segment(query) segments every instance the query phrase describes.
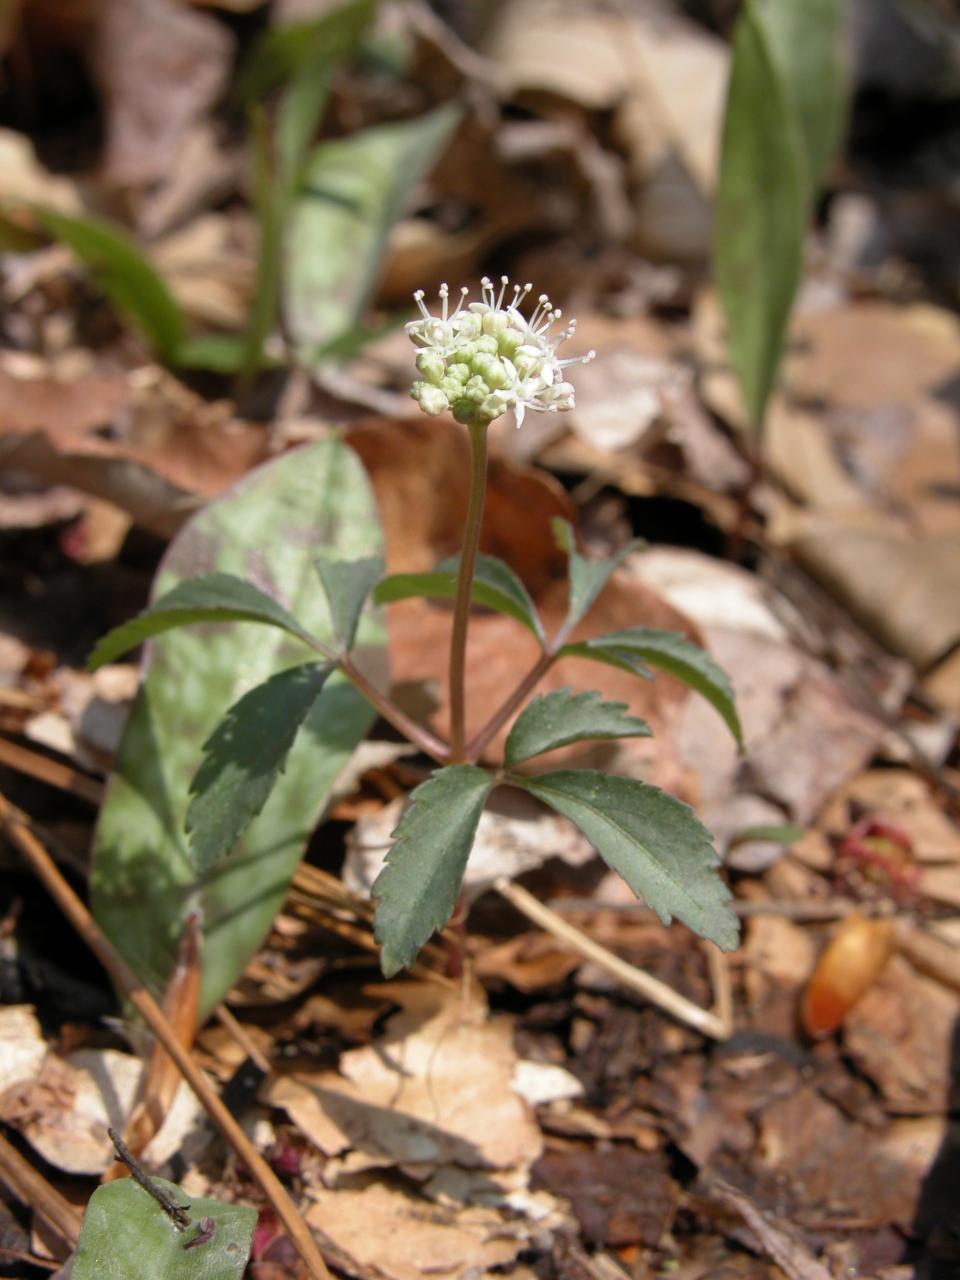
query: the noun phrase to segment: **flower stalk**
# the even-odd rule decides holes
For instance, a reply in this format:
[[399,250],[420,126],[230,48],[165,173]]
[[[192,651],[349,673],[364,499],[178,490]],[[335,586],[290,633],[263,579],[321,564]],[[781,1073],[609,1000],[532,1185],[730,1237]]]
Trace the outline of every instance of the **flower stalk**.
[[464,757],[465,731],[465,660],[471,598],[485,497],[487,468],[487,426],[473,422],[469,427],[471,462],[468,508],[465,524],[451,638],[449,674],[449,696],[451,720],[451,762],[460,762]]

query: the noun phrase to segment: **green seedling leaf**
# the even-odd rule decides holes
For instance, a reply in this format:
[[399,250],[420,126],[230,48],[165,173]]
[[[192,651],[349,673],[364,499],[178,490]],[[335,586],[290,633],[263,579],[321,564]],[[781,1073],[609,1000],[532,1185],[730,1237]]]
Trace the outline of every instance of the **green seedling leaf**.
[[172,629],[199,623],[220,623],[236,621],[256,622],[280,628],[310,647],[315,647],[315,640],[286,609],[251,583],[229,574],[216,573],[182,582],[129,622],[114,629],[100,640],[87,661],[89,669],[95,670],[150,638]]
[[756,6],[756,17],[763,27],[770,50],[798,123],[804,162],[807,208],[811,209],[821,183],[839,145],[845,122],[848,80],[844,55],[844,31],[846,11],[844,0],[808,0],[801,6],[793,0],[763,0]]
[[718,712],[741,747],[743,743],[742,730],[736,708],[734,692],[727,673],[699,646],[694,644],[679,632],[639,627],[610,633],[586,641],[565,645],[559,656],[577,656],[595,660],[649,677],[648,664],[676,677],[707,699]]
[[552,525],[557,544],[568,554],[569,601],[568,612],[561,634],[568,635],[587,613],[597,597],[612,575],[628,555],[644,546],[643,540],[632,540],[607,560],[590,560],[583,557],[577,552],[573,529],[569,523],[559,518],[554,518]]
[[318,54],[322,54],[331,65],[352,53],[359,45],[376,11],[376,0],[351,0],[314,21],[269,28],[256,42],[238,76],[235,93],[237,100],[248,106],[261,101],[269,93],[313,64]]
[[730,892],[716,870],[720,860],[712,845],[710,835],[688,806],[654,787],[639,781],[592,771],[568,770],[522,779],[516,774],[510,779],[574,822],[604,859],[657,914],[665,925],[674,916],[727,951],[738,945],[739,921],[730,906]]
[[436,931],[445,925],[454,909],[484,803],[493,783],[487,772],[473,765],[455,765],[435,771],[429,780],[411,794],[409,806],[392,834],[394,841],[383,868],[372,887],[372,896],[376,899],[375,936],[381,947],[381,967],[387,978],[413,963],[421,946]]
[[807,214],[806,164],[797,116],[772,51],[767,28],[760,15],[760,0],[747,0],[736,25],[732,68],[722,135],[720,174],[714,214],[714,268],[716,284],[727,322],[730,359],[738,377],[750,426],[759,431],[781,357],[788,318],[801,273],[804,230]]
[[179,1229],[158,1202],[132,1179],[124,1177],[96,1188],[88,1203],[72,1265],[71,1280],[240,1280],[246,1268],[257,1220],[257,1210],[247,1206],[223,1203],[206,1197],[188,1197],[181,1187],[160,1178],[151,1179],[175,1203],[186,1206],[192,1223],[184,1229]]
[[171,363],[176,361],[178,350],[185,337],[185,324],[181,310],[163,280],[136,245],[124,232],[102,219],[69,215],[47,209],[34,207],[32,212],[47,233],[69,247],[94,276],[105,293],[124,316],[135,324],[163,359]]
[[[267,802],[224,859],[199,877],[184,829],[191,788],[204,747],[229,707],[250,689],[309,657],[300,640],[283,628],[240,621],[228,627],[177,629],[157,637],[146,650],[144,679],[129,716],[95,834],[92,880],[94,911],[101,926],[143,982],[155,993],[164,990],[187,914],[199,909],[203,923],[201,1018],[206,1017],[233,984],[269,928],[283,900],[291,876],[337,777],[376,716],[371,707],[339,672],[331,676],[308,713]],[[246,475],[231,491],[199,512],[174,538],[152,589],[157,600],[199,573],[217,572],[255,580],[272,599],[282,597],[301,625],[332,650],[336,647],[329,609],[315,572],[316,557],[334,548],[345,558],[363,558],[381,553],[381,536],[370,485],[354,451],[332,438],[283,455]],[[356,633],[366,674],[380,685],[387,682],[384,632],[376,610],[365,610]]]
[[463,115],[458,106],[446,105],[422,117],[401,123],[377,126],[319,145],[307,160],[287,236],[284,305],[286,323],[300,361],[310,368],[322,361],[322,351],[340,335],[358,327],[376,282],[388,232],[403,212],[410,193],[433,164]]
[[[526,627],[543,643],[544,635],[537,611],[524,585],[514,572],[499,558],[481,554],[477,558],[471,598],[475,603],[512,617]],[[374,592],[374,599],[379,603],[387,603],[412,597],[454,599],[456,595],[459,563],[459,557],[451,557],[429,573],[391,575],[378,584]]]
[[316,561],[316,566],[329,604],[334,633],[341,651],[348,652],[353,646],[360,617],[371,591],[383,575],[384,562],[381,556],[369,557],[351,561],[325,555]]
[[230,850],[255,816],[260,813],[283,770],[297,734],[336,665],[309,662],[280,672],[250,691],[231,707],[226,716],[203,747],[204,759],[191,787],[192,799],[187,810],[186,825],[198,872],[205,872]]
[[539,754],[585,739],[608,739],[652,736],[652,731],[646,722],[628,713],[626,704],[615,702],[603,702],[601,693],[592,691],[574,694],[568,687],[554,692],[534,698],[520,714],[510,731],[505,746],[505,763],[510,767]]
[[732,849],[745,843],[758,841],[791,845],[801,839],[806,833],[806,828],[795,824],[763,824],[744,828],[738,831],[731,837],[728,848]]

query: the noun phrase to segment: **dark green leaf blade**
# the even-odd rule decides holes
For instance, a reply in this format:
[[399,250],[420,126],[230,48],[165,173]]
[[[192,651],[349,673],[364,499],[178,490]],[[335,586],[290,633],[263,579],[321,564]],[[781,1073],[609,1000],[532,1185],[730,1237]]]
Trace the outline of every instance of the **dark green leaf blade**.
[[568,635],[589,610],[597,597],[612,575],[628,555],[644,546],[643,540],[632,540],[606,560],[590,560],[577,553],[573,530],[569,523],[556,517],[552,524],[557,543],[568,555],[569,599],[568,613],[562,629],[562,635]]
[[[496,556],[478,555],[472,591],[472,602],[512,617],[526,627],[542,642],[543,630],[535,607],[523,583],[510,567]],[[385,578],[375,589],[374,598],[377,603],[387,603],[408,598],[424,596],[434,598],[455,599],[459,556],[443,562],[432,572],[420,574],[396,574]]]
[[33,208],[34,215],[48,233],[68,246],[81,261],[93,272],[104,291],[120,311],[137,325],[165,361],[174,362],[179,348],[185,337],[185,326],[182,312],[163,280],[136,245],[123,231],[100,219],[68,215],[44,208]]
[[387,977],[412,964],[421,946],[436,930],[443,927],[453,912],[483,806],[493,783],[487,772],[473,765],[454,765],[438,770],[411,794],[410,804],[393,833],[394,843],[371,891],[377,902],[375,917],[375,937],[381,946],[381,968]]
[[229,574],[214,573],[184,581],[128,622],[114,629],[99,641],[88,660],[88,668],[93,671],[153,636],[172,629],[197,623],[240,621],[258,622],[280,628],[313,648],[315,643],[310,635],[284,607],[251,583]]
[[[178,1229],[156,1200],[129,1177],[97,1187],[87,1205],[71,1272],[72,1280],[130,1280],[134,1274],[138,1280],[241,1280],[249,1257],[258,1212],[249,1206],[225,1203],[206,1197],[187,1196],[182,1188],[161,1178],[152,1179],[174,1203],[187,1207],[192,1224],[184,1230]],[[190,1249],[184,1246],[202,1235],[201,1219],[212,1221],[209,1237]]]
[[628,713],[626,704],[611,701],[603,702],[600,692],[588,691],[575,694],[568,687],[533,699],[521,713],[510,730],[505,746],[505,763],[510,767],[539,754],[585,739],[608,739],[652,736],[652,731],[646,722]]
[[674,916],[726,951],[738,945],[739,921],[729,904],[732,895],[716,870],[720,861],[709,834],[688,806],[656,788],[636,780],[583,770],[565,770],[529,778],[514,776],[510,779],[574,822],[602,856],[667,925]]
[[315,20],[270,27],[254,44],[237,77],[234,95],[239,102],[249,105],[259,102],[282,83],[296,76],[322,52],[331,65],[350,54],[360,42],[376,10],[376,0],[350,0]]
[[639,664],[638,674],[648,674],[645,663],[658,668],[676,677],[706,698],[721,716],[739,745],[743,745],[742,729],[736,709],[734,692],[728,676],[704,649],[688,640],[682,633],[638,626],[563,647],[560,656],[576,656],[590,658],[629,669],[631,660]]
[[261,812],[285,764],[296,737],[336,664],[330,663],[307,663],[282,671],[250,690],[230,708],[225,717],[204,745],[204,758],[191,785],[191,797],[185,824],[198,872],[206,872],[230,851],[250,822]]
[[382,556],[367,557],[354,560],[340,559],[332,554],[318,558],[316,565],[330,608],[334,634],[343,652],[348,652],[353,646],[360,617],[370,593],[385,571]]
[[727,325],[730,359],[740,383],[749,426],[757,431],[762,425],[765,408],[779,365],[790,310],[800,277],[807,205],[804,156],[795,112],[773,58],[755,0],[747,0],[735,30],[733,62],[722,135],[720,174],[714,214],[714,274]]

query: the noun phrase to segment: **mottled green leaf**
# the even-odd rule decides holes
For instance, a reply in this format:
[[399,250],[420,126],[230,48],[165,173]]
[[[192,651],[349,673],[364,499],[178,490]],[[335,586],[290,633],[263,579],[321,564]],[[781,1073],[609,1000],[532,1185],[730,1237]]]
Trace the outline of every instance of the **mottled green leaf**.
[[[96,831],[92,881],[94,908],[101,926],[148,987],[156,993],[164,988],[187,913],[199,908],[204,926],[201,1017],[205,1017],[230,988],[269,928],[336,776],[375,717],[369,705],[339,673],[331,676],[306,719],[268,801],[224,860],[198,879],[184,828],[190,785],[201,762],[203,746],[232,704],[250,689],[307,657],[301,642],[283,629],[239,622],[226,627],[174,629],[153,641],[148,649],[145,679],[131,710]],[[353,451],[339,440],[328,440],[283,455],[247,475],[231,492],[206,507],[177,535],[158,573],[153,595],[162,596],[179,583],[214,570],[255,580],[271,598],[283,598],[305,628],[333,649],[335,642],[328,607],[314,569],[317,556],[334,547],[346,558],[379,554],[381,541],[375,506],[363,468]],[[376,612],[367,610],[357,631],[366,673],[382,684],[387,678],[383,630]]]
[[728,676],[706,651],[678,632],[641,627],[614,632],[585,641],[566,645],[561,652],[561,656],[576,656],[588,658],[633,671],[638,675],[649,676],[647,664],[660,669],[679,679],[706,698],[721,716],[738,743],[742,745],[742,730],[736,708],[734,692]]
[[844,126],[847,94],[847,72],[844,59],[846,8],[845,0],[805,0],[802,5],[793,0],[759,0],[755,13],[765,32],[770,50],[798,123],[803,155],[807,205],[812,206],[823,178],[838,148]]
[[181,310],[163,280],[129,236],[118,228],[101,219],[66,214],[43,208],[32,208],[35,218],[49,234],[68,246],[91,272],[99,285],[119,310],[136,325],[164,360],[172,363],[185,336],[185,325]]
[[287,238],[284,301],[286,324],[301,362],[312,367],[333,339],[359,325],[377,280],[386,237],[404,209],[410,193],[432,165],[462,116],[460,107],[448,104],[418,119],[372,127],[319,145],[308,158]]
[[608,739],[651,736],[652,731],[646,722],[628,713],[627,705],[619,702],[603,702],[600,692],[590,691],[574,694],[568,687],[533,699],[521,713],[512,727],[505,745],[505,762],[509,766],[564,745],[587,739]]
[[567,616],[562,629],[562,634],[567,635],[587,613],[597,597],[612,575],[629,554],[645,546],[642,540],[631,541],[609,558],[601,560],[589,560],[578,553],[573,530],[569,523],[559,518],[554,518],[552,525],[557,543],[568,555],[569,603]]
[[237,78],[235,96],[239,101],[248,105],[260,102],[266,95],[313,64],[320,53],[332,64],[350,54],[360,42],[376,10],[376,0],[351,0],[312,21],[273,26],[264,31],[251,49]]
[[287,609],[250,582],[229,574],[213,573],[182,582],[130,621],[112,630],[98,642],[88,661],[88,669],[95,670],[150,638],[172,629],[199,623],[222,623],[236,621],[256,622],[280,628],[312,648],[313,639]]
[[773,56],[768,33],[759,16],[759,0],[746,0],[735,29],[733,61],[722,136],[720,174],[714,214],[714,274],[727,325],[730,358],[739,380],[750,426],[759,430],[780,361],[789,314],[800,277],[807,210],[805,161],[797,116]]
[[730,905],[731,894],[717,871],[720,860],[713,847],[710,835],[687,805],[641,781],[584,770],[565,770],[529,778],[511,777],[511,781],[521,786],[576,824],[602,857],[667,925],[674,916],[727,951],[736,948],[740,924]]
[[355,560],[347,560],[331,555],[318,558],[316,567],[329,603],[334,633],[341,651],[348,652],[353,646],[360,617],[371,591],[383,575],[384,563],[382,556],[368,557]]
[[248,692],[234,704],[203,747],[203,761],[193,781],[185,823],[198,872],[205,872],[230,850],[252,819],[261,811],[282,772],[296,736],[335,666],[331,663],[307,663],[280,672]]
[[96,1188],[87,1205],[71,1272],[71,1280],[241,1280],[250,1254],[257,1213],[254,1208],[188,1195],[177,1185],[156,1177],[152,1182],[177,1204],[187,1208],[191,1224],[181,1230],[152,1196],[132,1179],[124,1177]]
[[387,978],[413,963],[421,946],[435,931],[444,927],[455,906],[482,810],[493,781],[485,771],[473,765],[455,765],[435,771],[429,780],[411,794],[409,806],[392,834],[394,841],[383,868],[372,887],[372,896],[376,899],[375,936],[381,947],[381,967]]
[[[537,611],[524,585],[510,567],[496,557],[480,554],[477,558],[471,598],[475,603],[512,617],[526,627],[542,642],[543,632]],[[433,572],[396,574],[386,578],[375,588],[374,597],[379,604],[415,597],[454,599],[456,595],[459,557],[453,557],[441,563]]]

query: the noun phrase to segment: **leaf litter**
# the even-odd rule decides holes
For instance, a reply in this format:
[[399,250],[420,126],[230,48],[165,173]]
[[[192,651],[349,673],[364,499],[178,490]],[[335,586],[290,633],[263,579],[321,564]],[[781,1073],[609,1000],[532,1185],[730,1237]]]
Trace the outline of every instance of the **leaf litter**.
[[[953,1259],[960,873],[957,638],[956,258],[914,260],[916,218],[940,230],[952,197],[932,163],[905,200],[891,198],[869,140],[855,135],[832,184],[768,416],[763,473],[749,500],[750,557],[724,559],[751,466],[713,294],[702,285],[730,50],[717,24],[663,9],[521,3],[472,16],[385,4],[362,64],[339,71],[327,120],[310,140],[334,144],[361,126],[420,120],[468,81],[463,122],[388,228],[334,217],[348,243],[372,245],[361,270],[382,320],[417,288],[506,269],[579,303],[582,346],[598,349],[571,416],[497,434],[482,549],[511,564],[551,630],[567,611],[552,519],[573,522],[590,550],[613,553],[639,532],[652,549],[629,555],[599,600],[596,631],[643,625],[675,630],[705,645],[735,683],[748,749],[739,756],[714,711],[667,678],[651,683],[599,666],[590,685],[650,723],[655,737],[560,748],[542,767],[584,764],[659,783],[695,807],[724,852],[746,943],[718,967],[683,929],[666,930],[599,867],[583,837],[517,792],[484,814],[468,875],[469,929],[432,948],[406,982],[376,982],[368,892],[407,794],[426,777],[426,762],[383,738],[341,775],[280,916],[227,998],[241,1024],[207,1022],[194,1047],[289,1185],[336,1271],[362,1278],[692,1275],[817,1277],[840,1273],[903,1280],[912,1261]],[[282,328],[267,343],[268,372],[238,399],[226,370],[163,366],[67,250],[40,237],[30,203],[70,216],[111,212],[161,275],[196,338],[236,338],[256,303],[257,215],[249,200],[249,156],[228,95],[256,31],[320,17],[337,6],[85,4],[45,30],[27,12],[2,33],[19,104],[0,137],[3,317],[0,321],[0,575],[10,594],[2,612],[0,699],[5,794],[32,816],[72,874],[85,874],[95,776],[108,771],[131,691],[132,667],[84,675],[82,646],[141,605],[161,548],[191,514],[293,443],[344,434],[378,500],[389,572],[425,572],[456,549],[465,500],[464,439],[450,424],[387,415],[409,375],[389,332],[311,375],[287,369]],[[86,1202],[111,1155],[105,1124],[131,1117],[149,1048],[118,1039],[112,998],[5,853],[10,882],[0,904],[0,1113],[30,1159]],[[732,997],[734,1033],[712,1043],[509,906],[496,881],[518,882],[587,935],[706,1011]],[[390,678],[399,699],[445,731],[447,603],[414,600],[387,608]],[[143,1161],[205,1194],[259,1204],[251,1182],[215,1142],[182,1085]],[[477,715],[533,664],[535,645],[511,620],[479,610],[467,665]],[[265,1211],[249,1274],[262,1280],[297,1276],[290,1242]],[[59,108],[78,87],[54,65],[80,68],[103,131]],[[880,251],[840,226],[857,194]],[[559,663],[538,693],[583,683],[582,663]],[[877,41],[891,20],[878,13],[863,19]],[[467,975],[444,972],[459,946]],[[252,1046],[263,1078],[245,1083]]]

